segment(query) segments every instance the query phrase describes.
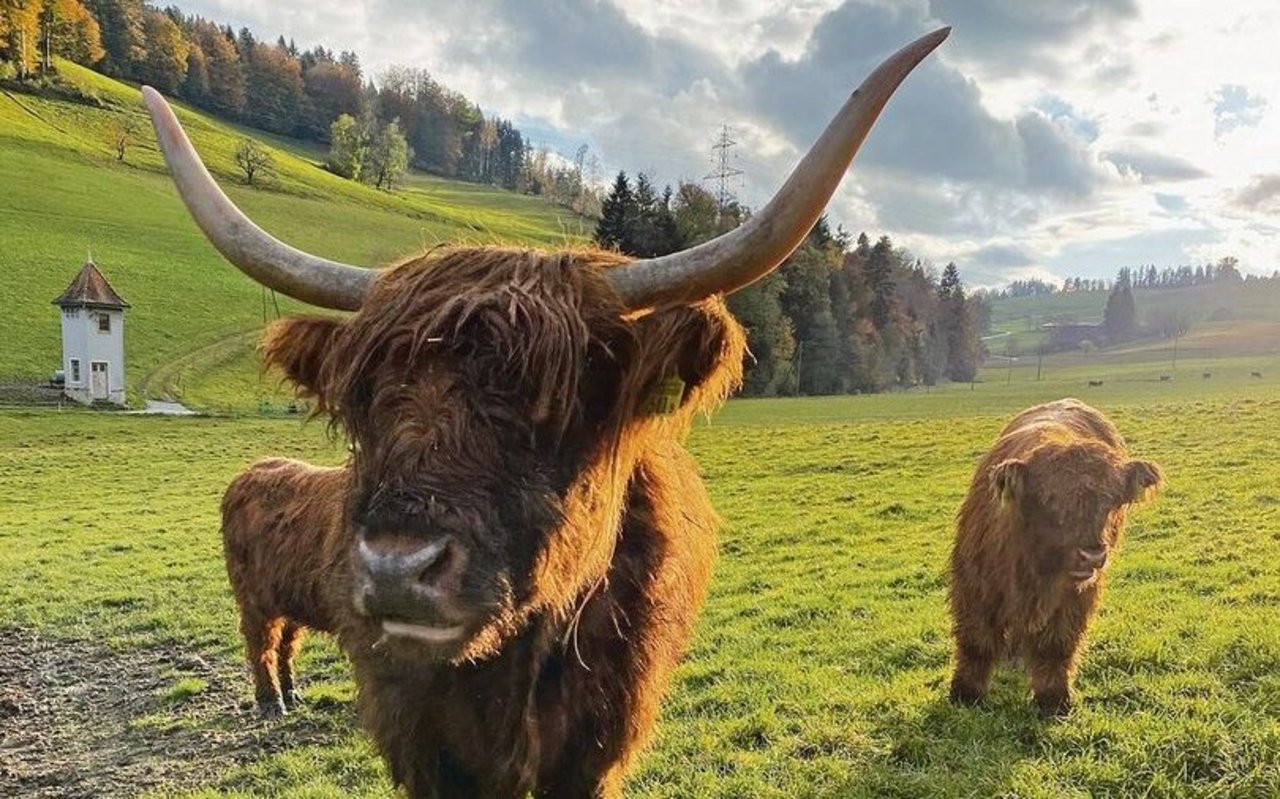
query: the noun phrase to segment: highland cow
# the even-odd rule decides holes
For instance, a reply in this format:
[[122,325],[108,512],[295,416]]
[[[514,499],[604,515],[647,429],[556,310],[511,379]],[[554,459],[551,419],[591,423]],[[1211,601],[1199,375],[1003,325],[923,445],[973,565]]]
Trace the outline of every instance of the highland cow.
[[951,565],[950,599],[956,643],[956,664],[950,692],[952,702],[976,702],[985,698],[994,666],[1005,657],[1020,656],[1029,672],[1036,703],[1045,714],[1062,714],[1071,706],[1074,674],[1086,629],[1098,606],[1107,567],[1121,538],[1128,506],[1148,496],[1163,480],[1156,463],[1130,459],[1123,440],[1113,424],[1098,411],[1072,398],[1031,408],[1014,417],[979,464],[966,499],[958,515]]
[[346,487],[332,500],[343,508],[323,538],[341,542],[342,560],[328,586],[340,612],[335,629],[356,670],[362,720],[390,767],[391,777],[414,797],[615,797],[628,764],[652,731],[660,700],[704,598],[714,553],[715,517],[683,438],[696,413],[713,408],[740,380],[745,335],[719,298],[769,274],[806,238],[888,98],[911,70],[948,35],[945,28],[903,48],[876,69],[848,101],[770,203],[737,229],[685,251],[640,261],[600,251],[550,253],[492,248],[439,250],[380,273],[330,261],[288,247],[259,229],[218,190],[162,97],[145,89],[160,144],[184,202],[215,247],[256,281],[313,305],[356,312],[348,318],[300,317],[279,320],[264,339],[264,354],[351,443]]
[[271,458],[259,461],[231,482],[222,501],[222,530],[226,566],[240,616],[240,625],[254,682],[256,705],[264,716],[279,716],[298,702],[294,661],[306,630],[334,632],[347,597],[335,596],[330,586],[338,569],[345,568],[348,543],[342,535],[342,500],[348,475],[345,469],[316,467],[291,459]]

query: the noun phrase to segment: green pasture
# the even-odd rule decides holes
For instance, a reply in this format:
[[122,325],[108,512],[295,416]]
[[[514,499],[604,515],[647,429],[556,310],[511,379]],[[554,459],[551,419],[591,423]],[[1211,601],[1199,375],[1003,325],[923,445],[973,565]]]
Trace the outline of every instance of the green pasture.
[[[63,74],[102,101],[99,106],[0,91],[0,266],[7,312],[0,321],[0,379],[46,377],[60,361],[59,318],[50,301],[70,283],[89,251],[117,290],[133,305],[126,322],[127,365],[131,396],[161,396],[177,361],[201,360],[232,337],[259,327],[276,309],[257,286],[226,264],[205,240],[187,214],[168,178],[137,90],[70,64],[61,64]],[[318,166],[324,154],[313,148],[231,125],[181,106],[177,111],[201,154],[229,195],[266,229],[290,243],[325,256],[376,267],[440,244],[521,243],[546,247],[581,241],[590,227],[581,217],[532,197],[415,174],[393,195],[333,176]],[[245,186],[231,155],[243,136],[260,138],[276,158],[276,172],[259,189]],[[111,141],[112,126],[128,119],[138,133],[123,163],[116,161]],[[297,311],[302,306],[280,297],[280,311]]]
[[[711,598],[664,710],[658,737],[633,774],[628,795],[638,797],[1260,797],[1280,795],[1280,471],[1272,444],[1280,419],[1275,377],[1250,378],[1243,363],[1224,369],[1162,383],[1106,381],[1094,397],[1045,380],[1002,385],[988,375],[974,387],[871,397],[736,401],[694,431],[690,442],[726,523]],[[255,720],[217,533],[217,502],[225,483],[254,459],[271,454],[337,464],[343,452],[318,423],[258,418],[165,419],[42,410],[0,414],[0,626],[102,647],[110,658],[136,658],[159,652],[198,655],[223,681],[167,665],[136,718],[98,720],[124,726],[139,744],[184,735],[228,736],[252,728],[260,741],[194,782],[181,774],[149,789],[163,796],[385,796],[384,769],[354,726],[350,672],[328,642],[313,640],[303,654],[305,709],[273,728]],[[1011,411],[1066,392],[1086,397],[1113,416],[1137,453],[1161,462],[1170,480],[1162,498],[1134,515],[1080,674],[1081,707],[1060,723],[1037,719],[1020,673],[1002,673],[988,707],[956,710],[944,702],[950,652],[944,588],[951,522],[976,462]]]

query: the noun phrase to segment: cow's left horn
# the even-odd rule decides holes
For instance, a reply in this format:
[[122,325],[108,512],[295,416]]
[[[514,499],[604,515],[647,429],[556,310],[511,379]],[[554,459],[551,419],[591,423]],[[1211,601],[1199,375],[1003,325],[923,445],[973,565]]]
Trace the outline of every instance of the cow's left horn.
[[628,308],[637,309],[695,302],[717,293],[731,293],[769,274],[798,247],[822,213],[859,148],[889,98],[914,67],[946,39],[951,30],[947,26],[906,45],[882,63],[853,94],[771,201],[757,214],[735,230],[690,249],[662,257],[635,261],[604,273]]
[[168,104],[158,92],[150,87],[142,87],[143,98],[150,112],[160,146],[180,195],[194,219],[215,247],[232,263],[257,282],[301,301],[331,309],[354,310],[359,308],[376,275],[374,271],[324,259],[301,251],[279,241],[258,227],[229,200],[209,174]]

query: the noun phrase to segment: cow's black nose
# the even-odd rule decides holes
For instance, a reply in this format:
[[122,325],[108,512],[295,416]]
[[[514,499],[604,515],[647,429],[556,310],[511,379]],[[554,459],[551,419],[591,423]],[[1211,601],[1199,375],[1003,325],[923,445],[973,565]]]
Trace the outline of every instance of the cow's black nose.
[[1078,552],[1081,564],[1088,568],[1095,569],[1101,569],[1105,564],[1107,560],[1107,552],[1105,548],[1090,549],[1084,548],[1080,548]]
[[441,605],[451,604],[460,592],[467,558],[465,549],[453,536],[443,536],[424,542],[419,539],[395,538],[369,539],[360,535],[357,540],[355,565],[366,611],[372,615],[412,619],[428,618],[437,615]]

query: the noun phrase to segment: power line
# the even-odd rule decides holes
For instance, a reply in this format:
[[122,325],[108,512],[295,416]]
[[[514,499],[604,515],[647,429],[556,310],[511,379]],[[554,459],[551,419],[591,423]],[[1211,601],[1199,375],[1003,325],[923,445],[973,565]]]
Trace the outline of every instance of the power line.
[[723,213],[730,202],[736,201],[736,196],[729,190],[730,182],[735,178],[741,178],[745,173],[731,164],[737,163],[737,156],[731,150],[739,144],[732,138],[729,126],[725,124],[713,148],[712,158],[713,170],[702,180],[716,182],[717,188],[716,194],[719,210]]

